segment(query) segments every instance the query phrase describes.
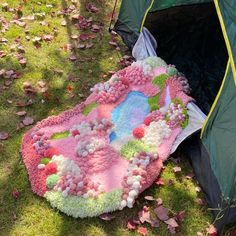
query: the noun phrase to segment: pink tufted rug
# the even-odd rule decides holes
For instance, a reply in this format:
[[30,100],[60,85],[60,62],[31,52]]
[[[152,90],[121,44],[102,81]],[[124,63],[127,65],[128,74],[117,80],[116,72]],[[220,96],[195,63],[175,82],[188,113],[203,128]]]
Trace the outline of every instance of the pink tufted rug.
[[186,94],[187,88],[186,79],[182,77],[174,67],[166,64],[163,60],[157,57],[153,57],[137,62],[113,75],[109,81],[95,85],[91,90],[91,94],[85,101],[71,110],[66,111],[58,116],[50,117],[40,122],[24,135],[21,148],[24,161],[26,165],[33,192],[46,198],[52,206],[73,217],[82,217],[95,216],[126,207],[132,207],[138,195],[152,184],[158,176],[162,168],[164,161],[168,158],[173,142],[188,124],[187,105],[192,99]]

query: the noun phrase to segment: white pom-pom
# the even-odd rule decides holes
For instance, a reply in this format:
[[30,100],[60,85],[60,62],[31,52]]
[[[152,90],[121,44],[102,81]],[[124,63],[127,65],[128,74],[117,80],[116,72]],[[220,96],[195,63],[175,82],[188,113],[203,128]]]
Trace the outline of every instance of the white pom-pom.
[[40,164],[36,167],[41,170],[45,168],[45,164]]

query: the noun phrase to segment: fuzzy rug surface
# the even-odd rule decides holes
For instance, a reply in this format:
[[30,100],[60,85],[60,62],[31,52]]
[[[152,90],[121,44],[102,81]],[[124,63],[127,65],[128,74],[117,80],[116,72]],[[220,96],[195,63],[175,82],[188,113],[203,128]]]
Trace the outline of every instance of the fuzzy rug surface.
[[109,81],[95,85],[91,90],[91,95],[83,102],[74,108],[59,115],[50,117],[38,123],[24,135],[21,148],[23,159],[26,166],[33,191],[40,196],[44,197],[55,207],[66,214],[75,217],[90,217],[133,206],[138,195],[152,184],[158,176],[163,166],[163,162],[167,159],[170,154],[171,148],[174,142],[188,124],[187,104],[193,99],[187,95],[188,84],[186,79],[177,70],[174,66],[168,65],[161,59],[157,57],[151,57],[142,61],[138,61],[114,74]]

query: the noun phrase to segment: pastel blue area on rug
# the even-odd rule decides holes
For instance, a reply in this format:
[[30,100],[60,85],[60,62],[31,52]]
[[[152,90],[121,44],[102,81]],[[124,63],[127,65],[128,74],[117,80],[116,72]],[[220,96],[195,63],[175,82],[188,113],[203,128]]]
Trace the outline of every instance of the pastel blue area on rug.
[[111,142],[117,139],[121,139],[128,135],[132,135],[132,130],[140,124],[143,123],[145,117],[150,113],[150,109],[148,101],[148,97],[143,94],[143,93],[135,91],[131,91],[127,96],[125,100],[115,108],[113,109],[112,114],[112,123],[115,125],[114,130],[110,135],[110,142]]

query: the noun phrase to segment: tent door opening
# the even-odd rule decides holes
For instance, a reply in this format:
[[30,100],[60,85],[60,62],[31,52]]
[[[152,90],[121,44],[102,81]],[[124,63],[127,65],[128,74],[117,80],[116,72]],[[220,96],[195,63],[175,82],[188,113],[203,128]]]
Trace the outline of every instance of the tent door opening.
[[202,110],[207,115],[219,89],[223,78],[228,58],[227,50],[225,44],[222,31],[220,25],[215,8],[214,3],[205,3],[171,8],[164,10],[149,13],[145,22],[145,26],[150,31],[157,41],[157,55],[164,59],[169,64],[174,64],[178,70],[184,73],[187,78],[188,78],[191,90],[191,94],[195,99],[197,104]]

